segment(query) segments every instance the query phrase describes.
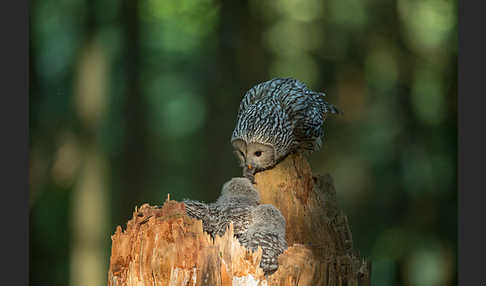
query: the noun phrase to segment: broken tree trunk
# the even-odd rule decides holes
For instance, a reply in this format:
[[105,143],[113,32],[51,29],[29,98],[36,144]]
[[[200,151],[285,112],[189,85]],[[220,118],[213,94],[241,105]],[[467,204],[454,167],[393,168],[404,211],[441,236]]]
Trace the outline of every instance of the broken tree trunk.
[[112,250],[107,284],[112,286],[129,285],[334,285],[370,285],[370,263],[363,260],[354,252],[351,234],[346,216],[337,207],[334,185],[329,175],[313,177],[310,167],[304,157],[298,154],[292,154],[272,169],[255,174],[256,187],[260,194],[261,204],[272,204],[280,210],[287,222],[286,237],[289,247],[279,258],[279,270],[266,278],[259,266],[261,255],[261,249],[253,253],[244,248],[233,235],[232,227],[221,237],[217,236],[214,240],[202,230],[202,222],[186,216],[184,203],[167,200],[162,208],[145,204],[140,209],[136,209],[124,232],[119,225],[112,239]]

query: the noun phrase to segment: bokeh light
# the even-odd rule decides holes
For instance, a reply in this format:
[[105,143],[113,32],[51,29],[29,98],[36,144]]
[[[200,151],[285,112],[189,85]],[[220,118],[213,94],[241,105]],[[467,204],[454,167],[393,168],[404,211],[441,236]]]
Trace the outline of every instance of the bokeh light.
[[33,0],[30,9],[29,177],[30,181],[30,284],[35,285],[106,285],[111,235],[117,225],[124,226],[135,207],[143,203],[163,204],[169,192],[172,199],[190,198],[209,202],[217,197],[224,181],[241,174],[229,143],[240,99],[251,86],[274,77],[294,77],[326,95],[327,100],[344,111],[344,115],[329,118],[325,126],[324,147],[309,158],[314,173],[330,173],[333,177],[340,206],[349,219],[355,249],[372,262],[372,285],[456,285],[457,279],[457,0],[333,0],[233,1],[201,0],[161,1]]

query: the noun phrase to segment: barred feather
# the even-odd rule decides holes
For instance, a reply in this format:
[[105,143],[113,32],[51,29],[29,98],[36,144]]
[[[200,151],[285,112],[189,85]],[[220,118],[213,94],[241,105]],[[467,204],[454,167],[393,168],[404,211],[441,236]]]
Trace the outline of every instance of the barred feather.
[[211,206],[202,202],[191,200],[183,200],[186,210],[186,214],[189,216],[202,221],[203,231],[213,236],[214,230],[214,221],[217,219],[218,215]]
[[273,146],[277,155],[276,162],[293,151],[315,151],[319,150],[324,133],[323,126],[327,114],[337,114],[342,113],[333,105],[324,100],[325,93],[315,92],[307,88],[305,84],[293,78],[275,78],[252,87],[245,95],[241,101],[238,113],[236,126],[233,132],[231,141],[241,139],[247,143],[260,143]]
[[271,205],[267,204],[253,208],[251,216],[251,223],[248,227],[248,229],[239,239],[240,243],[250,250],[255,251],[258,247],[262,247],[262,258],[260,265],[266,275],[269,275],[275,272],[278,268],[278,256],[283,253],[288,246],[285,237],[285,229],[286,227],[285,220],[278,209]]
[[189,200],[184,200],[186,207],[186,213],[190,216],[202,221],[204,231],[210,234],[214,238],[216,235],[223,236],[230,224],[233,223],[235,236],[243,246],[253,251],[260,247],[262,248],[262,259],[260,265],[266,275],[270,275],[278,269],[278,256],[284,252],[287,247],[285,236],[285,220],[278,209],[269,204],[259,205],[259,194],[247,178],[234,178],[224,184],[220,196],[215,203],[207,204],[201,202]]
[[234,178],[223,185],[220,196],[215,203],[206,204],[201,202],[189,200],[185,200],[186,210],[187,215],[203,221],[203,230],[212,236],[218,235],[223,236],[230,224],[233,223],[235,236],[238,237],[248,229],[249,222],[251,221],[251,210],[259,204],[259,197],[258,193],[251,183],[247,178]]

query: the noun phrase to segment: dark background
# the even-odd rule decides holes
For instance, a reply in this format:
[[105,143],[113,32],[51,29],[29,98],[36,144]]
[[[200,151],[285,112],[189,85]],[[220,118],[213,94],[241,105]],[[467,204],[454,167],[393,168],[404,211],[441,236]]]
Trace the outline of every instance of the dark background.
[[291,76],[303,81],[312,89],[326,92],[328,100],[343,109],[346,115],[327,120],[325,147],[310,158],[314,173],[330,173],[334,179],[340,205],[349,218],[356,250],[373,262],[372,285],[455,285],[457,280],[457,103],[457,5],[455,1],[437,0],[355,0],[261,1],[125,0],[121,1],[33,0],[30,6],[29,168],[30,180],[30,280],[32,285],[105,285],[111,244],[110,237],[118,224],[124,226],[135,207],[143,203],[162,204],[168,193],[176,200],[188,198],[213,202],[225,181],[240,174],[229,143],[240,98],[251,86],[277,76]]

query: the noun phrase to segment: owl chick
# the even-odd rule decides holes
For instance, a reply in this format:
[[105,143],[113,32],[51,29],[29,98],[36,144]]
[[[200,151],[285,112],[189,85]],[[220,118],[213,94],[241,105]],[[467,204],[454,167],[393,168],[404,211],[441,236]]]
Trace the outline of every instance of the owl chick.
[[340,111],[333,105],[328,103],[323,99],[326,94],[312,91],[303,83],[293,78],[275,78],[252,87],[244,96],[239,107],[236,126],[232,134],[231,142],[243,169],[243,175],[249,178],[254,182],[253,176],[257,172],[271,168],[291,153],[307,151],[312,152],[320,149],[324,132],[323,125],[328,113],[339,115]]
[[244,177],[242,178],[234,178],[227,182],[223,185],[221,194],[215,203],[209,207],[214,209],[217,216],[213,223],[214,227],[214,233],[223,236],[231,222],[233,224],[234,230],[234,234],[237,238],[248,229],[251,217],[251,210],[255,207],[259,205],[259,195],[249,179]]
[[260,246],[262,249],[262,257],[260,265],[266,275],[269,275],[275,272],[278,268],[278,256],[284,252],[287,247],[287,243],[285,239],[286,223],[284,218],[278,209],[268,203],[254,208],[251,213],[251,222],[246,232],[242,234],[239,238],[240,243],[244,246],[254,251]]
[[209,234],[214,238],[216,234],[222,236],[230,224],[233,223],[235,236],[239,237],[242,233],[246,231],[250,218],[251,209],[259,204],[259,195],[257,191],[253,186],[249,179],[245,178],[233,178],[224,184],[220,196],[215,203],[207,204],[201,202],[190,200],[184,200],[187,215],[203,221],[203,230]]

